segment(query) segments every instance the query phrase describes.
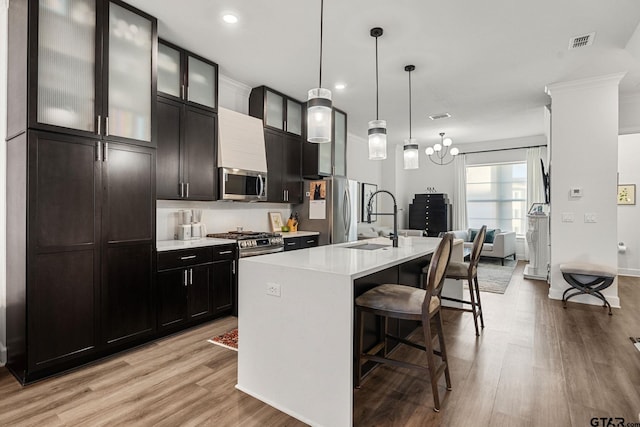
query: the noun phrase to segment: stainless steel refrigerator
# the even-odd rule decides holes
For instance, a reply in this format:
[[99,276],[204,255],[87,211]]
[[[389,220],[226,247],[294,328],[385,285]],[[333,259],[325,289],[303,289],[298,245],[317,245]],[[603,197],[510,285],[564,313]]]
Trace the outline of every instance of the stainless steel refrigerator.
[[[303,204],[294,206],[293,210],[299,212],[299,231],[316,231],[320,233],[319,244],[323,245],[353,241],[357,240],[357,224],[358,214],[357,210],[358,182],[344,178],[333,177],[322,180],[304,180]],[[324,209],[324,219],[322,213]]]

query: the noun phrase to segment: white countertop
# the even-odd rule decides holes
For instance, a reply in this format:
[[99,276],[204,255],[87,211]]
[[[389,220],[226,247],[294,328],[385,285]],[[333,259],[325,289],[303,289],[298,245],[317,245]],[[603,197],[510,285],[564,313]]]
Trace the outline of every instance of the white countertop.
[[157,252],[185,249],[190,249],[198,247],[204,247],[230,244],[234,244],[235,240],[205,237],[204,238],[189,240],[163,240],[156,242]]
[[313,231],[298,231],[294,232],[280,232],[280,233],[284,239],[298,237],[306,237],[310,236],[319,235],[319,232]]
[[[254,263],[267,264],[295,269],[318,271],[346,276],[355,279],[384,269],[434,252],[441,239],[433,237],[401,237],[400,247],[392,248],[389,238],[376,238],[344,243],[264,255],[257,257],[242,258],[239,262],[248,268]],[[384,244],[389,246],[379,249],[371,250],[354,249],[348,247],[367,243]]]

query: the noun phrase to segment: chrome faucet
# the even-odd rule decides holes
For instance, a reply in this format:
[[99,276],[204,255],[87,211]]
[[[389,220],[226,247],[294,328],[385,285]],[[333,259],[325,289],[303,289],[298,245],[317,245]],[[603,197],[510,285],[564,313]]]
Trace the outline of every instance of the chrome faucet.
[[[389,237],[392,241],[392,247],[398,247],[398,239],[397,216],[397,204],[395,196],[390,192],[386,190],[378,190],[371,194],[367,204],[367,223],[371,224],[371,215],[393,215],[393,235]],[[393,201],[393,213],[371,212],[372,208],[372,201],[374,196],[379,193],[387,193],[392,197]]]

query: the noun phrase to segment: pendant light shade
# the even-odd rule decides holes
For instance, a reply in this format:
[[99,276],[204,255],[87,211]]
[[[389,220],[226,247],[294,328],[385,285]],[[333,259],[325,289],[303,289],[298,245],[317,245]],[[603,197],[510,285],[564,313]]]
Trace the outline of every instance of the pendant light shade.
[[307,140],[312,143],[326,143],[331,142],[332,126],[331,119],[332,113],[331,91],[322,87],[322,58],[323,36],[323,0],[321,0],[320,29],[320,50],[319,73],[319,84],[317,88],[312,89],[308,92],[307,115]]
[[368,136],[369,146],[369,160],[384,160],[387,156],[387,145],[386,122],[385,120],[374,120],[369,122]]
[[411,72],[415,70],[415,65],[407,65],[404,69],[408,72],[409,80],[409,138],[405,140],[403,150],[404,170],[419,169],[419,147],[416,139],[412,138],[411,129],[412,125],[411,80]]
[[370,121],[369,124],[368,134],[369,148],[369,160],[383,160],[387,158],[387,143],[386,120],[379,120],[378,113],[379,109],[378,90],[378,39],[383,33],[383,29],[378,27],[370,29],[370,35],[375,38],[376,66],[376,120]]
[[326,143],[331,142],[332,120],[332,112],[331,91],[323,88],[316,88],[309,90],[308,95],[307,122],[307,141],[314,143]]

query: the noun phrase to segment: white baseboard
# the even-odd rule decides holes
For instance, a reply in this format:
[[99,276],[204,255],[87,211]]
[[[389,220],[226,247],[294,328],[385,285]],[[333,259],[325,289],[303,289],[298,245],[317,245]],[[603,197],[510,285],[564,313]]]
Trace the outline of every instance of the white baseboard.
[[639,269],[638,269],[618,268],[618,274],[623,276],[640,277],[640,269]]

